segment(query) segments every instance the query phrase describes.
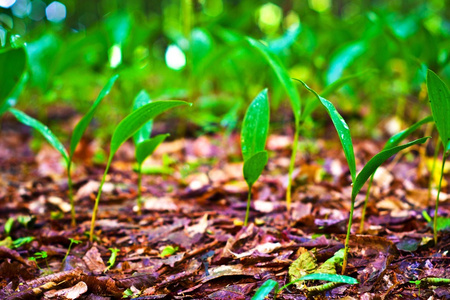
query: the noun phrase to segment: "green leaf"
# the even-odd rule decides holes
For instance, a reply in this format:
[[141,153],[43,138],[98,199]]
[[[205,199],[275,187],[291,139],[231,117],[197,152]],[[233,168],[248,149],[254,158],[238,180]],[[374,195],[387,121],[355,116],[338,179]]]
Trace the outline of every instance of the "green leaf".
[[0,64],[1,68],[0,77],[0,107],[2,107],[11,94],[19,83],[20,83],[27,66],[26,61],[27,63],[26,53],[24,47],[13,49],[9,49],[5,51],[0,51]]
[[314,274],[309,274],[302,277],[296,280],[296,281],[315,280],[329,281],[339,283],[353,284],[357,284],[359,283],[357,279],[348,276],[342,275],[330,274],[312,273]]
[[428,69],[427,78],[427,85],[431,108],[433,117],[435,121],[444,149],[448,150],[448,145],[450,138],[450,92],[448,86],[432,71]]
[[432,116],[428,116],[412,125],[408,128],[392,136],[385,144],[383,149],[387,149],[396,146],[413,132],[417,129],[422,125],[426,123],[434,121]]
[[327,72],[326,76],[326,80],[327,84],[331,84],[333,82],[337,80],[341,77],[343,72],[357,57],[362,55],[366,51],[367,47],[366,43],[363,41],[356,41],[358,42],[353,42],[347,45],[343,48],[337,51],[333,56],[330,62],[330,66]]
[[270,116],[267,89],[264,89],[252,102],[248,108],[244,118],[241,133],[241,144],[242,154],[245,162],[247,160],[256,153],[264,150],[269,128],[269,118]]
[[15,106],[19,97],[27,82],[29,77],[27,72],[26,71],[20,80],[20,81],[13,90],[8,96],[7,98],[0,107],[0,116],[4,114],[9,108]]
[[282,36],[272,39],[268,41],[268,46],[267,46],[271,53],[277,54],[281,53],[293,45],[296,41],[302,29],[301,25],[299,24],[293,24],[284,32]]
[[271,291],[275,288],[275,292],[276,292],[279,286],[278,282],[275,281],[271,279],[265,281],[258,289],[255,294],[251,299],[252,300],[261,300],[265,299],[266,295],[267,297]]
[[300,122],[301,110],[301,102],[299,94],[289,75],[287,71],[283,66],[277,56],[270,52],[268,48],[258,41],[253,39],[249,37],[246,37],[246,41],[264,57],[272,69],[275,73],[278,79],[288,95],[296,121],[296,122]]
[[261,174],[264,169],[264,168],[268,161],[268,155],[267,151],[262,151],[256,153],[245,161],[244,163],[243,170],[244,178],[246,181],[249,187],[250,187],[254,184]]
[[98,96],[96,100],[91,107],[84,117],[80,120],[74,129],[71,139],[70,146],[70,160],[73,157],[75,150],[85,131],[92,119],[98,106],[106,95],[108,95],[114,83],[118,77],[118,75],[114,75],[103,88]]
[[44,138],[59,152],[60,152],[67,164],[69,161],[69,157],[67,152],[63,145],[55,135],[51,132],[49,128],[37,120],[18,110],[13,108],[9,108],[9,112],[11,112],[17,119],[17,120],[26,125],[31,127],[41,133]]
[[110,153],[108,161],[108,165],[111,162],[112,158],[117,151],[120,146],[145,124],[150,120],[154,118],[158,115],[172,108],[183,105],[192,105],[189,103],[184,101],[170,100],[166,100],[164,101],[156,101],[145,105],[136,110],[131,113],[120,122],[116,128],[111,139]]
[[[364,71],[354,74],[348,76],[342,77],[332,83],[325,88],[320,94],[324,99],[341,88],[349,82],[357,78],[364,76],[369,76],[378,71],[374,69],[369,69]],[[314,110],[316,109],[319,104],[317,101],[308,101],[305,105],[304,111],[302,115],[302,120],[304,120],[311,115]]]
[[139,165],[143,163],[146,158],[153,153],[156,148],[171,134],[161,134],[151,138],[143,141],[136,145],[136,161],[137,161]]
[[171,255],[177,252],[175,251],[178,251],[179,247],[177,246],[174,247],[170,245],[169,245],[165,247],[162,251],[160,255],[162,257],[170,256]]
[[420,144],[424,143],[429,137],[424,137],[400,146],[396,146],[382,151],[371,158],[364,167],[358,175],[353,183],[352,192],[352,199],[355,199],[357,195],[367,180],[376,170],[379,166],[392,156],[396,154],[400,151],[413,145]]
[[[136,145],[149,138],[152,130],[152,127],[153,121],[149,121],[138,130],[133,136],[133,140],[135,144]],[[141,90],[138,94],[134,100],[133,107],[133,111],[138,109],[146,104],[151,103],[151,99],[147,92],[145,90]]]
[[34,239],[34,237],[28,236],[26,237],[22,237],[17,239],[13,241],[13,246],[14,248],[18,248],[24,245],[33,241]]
[[302,81],[298,79],[294,79],[300,82],[304,85],[306,89],[313,93],[326,109],[334,125],[337,132],[343,148],[346,157],[353,182],[355,181],[356,173],[356,166],[354,153],[352,141],[350,132],[349,128],[347,124],[343,118],[336,109],[333,104],[324,98],[319,95]]
[[14,224],[15,219],[10,217],[5,223],[4,226],[4,230],[7,236],[9,236],[11,232],[13,224]]
[[117,256],[117,255],[120,251],[119,249],[115,248],[109,248],[110,252],[111,250],[111,255],[108,261],[108,266],[105,271],[105,272],[112,268],[116,262]]

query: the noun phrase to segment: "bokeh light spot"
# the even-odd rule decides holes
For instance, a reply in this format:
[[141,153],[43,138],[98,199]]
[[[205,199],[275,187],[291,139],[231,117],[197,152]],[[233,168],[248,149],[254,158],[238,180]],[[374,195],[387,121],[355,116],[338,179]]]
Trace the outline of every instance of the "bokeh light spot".
[[46,16],[49,21],[57,23],[63,21],[66,17],[66,9],[65,5],[57,1],[54,1],[48,5],[45,11]]
[[308,1],[310,8],[320,13],[325,11],[329,9],[331,5],[331,0],[308,0]]
[[177,46],[175,45],[169,45],[166,51],[165,56],[165,60],[168,67],[174,70],[180,70],[185,67],[186,63],[186,57],[182,50]]
[[258,24],[261,30],[267,34],[273,33],[273,32],[277,31],[279,27],[282,20],[283,12],[282,14],[282,9],[278,6],[272,3],[266,3],[260,7],[259,12]]
[[109,60],[110,66],[111,68],[115,68],[122,63],[122,55],[121,48],[120,44],[116,44],[112,46],[109,51]]
[[7,8],[11,7],[16,1],[17,0],[0,0],[0,7]]

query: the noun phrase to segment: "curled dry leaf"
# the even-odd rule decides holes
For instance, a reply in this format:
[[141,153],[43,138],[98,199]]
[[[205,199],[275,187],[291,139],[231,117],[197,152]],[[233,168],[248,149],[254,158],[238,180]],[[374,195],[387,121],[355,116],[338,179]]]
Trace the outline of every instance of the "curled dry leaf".
[[88,288],[85,282],[81,281],[75,285],[69,288],[58,290],[52,290],[45,293],[45,297],[50,298],[56,298],[73,299],[77,299],[88,290]]
[[83,259],[90,271],[91,271],[95,274],[99,274],[103,272],[106,268],[106,266],[104,263],[98,250],[96,247],[92,247],[85,255]]

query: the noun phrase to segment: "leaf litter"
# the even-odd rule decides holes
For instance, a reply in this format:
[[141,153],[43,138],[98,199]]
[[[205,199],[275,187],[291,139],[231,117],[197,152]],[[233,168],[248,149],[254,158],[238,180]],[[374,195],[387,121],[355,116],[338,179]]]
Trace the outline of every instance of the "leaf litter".
[[[281,286],[292,280],[291,269],[302,270],[295,278],[318,270],[340,274],[340,266],[333,257],[343,246],[350,203],[349,174],[345,167],[345,157],[334,153],[333,147],[322,147],[334,141],[317,141],[321,152],[299,156],[294,174],[292,210],[286,216],[284,195],[288,165],[290,136],[274,135],[269,137],[268,148],[271,152],[269,162],[259,181],[254,186],[249,225],[243,228],[247,191],[240,164],[228,158],[240,157],[239,147],[217,147],[223,136],[203,136],[199,138],[167,141],[153,154],[154,161],[166,160],[170,173],[143,174],[143,214],[139,217],[135,212],[137,189],[132,159],[119,153],[108,176],[106,189],[101,198],[94,242],[90,244],[86,233],[89,229],[91,212],[103,168],[81,155],[74,159],[89,160],[89,164],[74,169],[74,181],[78,226],[71,228],[67,205],[67,183],[62,175],[62,163],[48,146],[41,148],[39,156],[34,159],[24,127],[17,130],[5,130],[6,138],[2,138],[0,210],[0,299],[119,299],[125,295],[147,299],[250,299],[257,288],[269,279],[276,280]],[[347,275],[359,280],[356,286],[344,285],[323,293],[328,298],[402,298],[407,299],[450,298],[449,284],[435,283],[431,278],[450,278],[449,264],[450,236],[446,227],[441,228],[439,244],[434,248],[430,224],[421,212],[428,207],[426,188],[413,176],[418,157],[413,161],[400,158],[394,166],[388,163],[376,174],[369,204],[365,235],[352,235]],[[382,147],[382,143],[356,141],[358,160],[365,161]],[[278,295],[277,299],[301,299],[308,296],[299,286],[291,286]],[[441,195],[440,216],[450,215],[449,200]],[[114,266],[109,269],[106,265],[112,254],[110,248],[119,248]],[[358,197],[354,219],[359,218],[363,200]],[[48,258],[28,259],[42,250],[47,253]],[[8,235],[4,229],[8,218],[14,219]],[[162,250],[171,248],[171,254],[161,257]],[[70,239],[81,241],[69,249]],[[307,287],[318,283],[303,282]],[[33,217],[27,222],[23,221],[28,215]],[[239,138],[231,135],[230,142]],[[357,221],[352,232],[357,232]]]

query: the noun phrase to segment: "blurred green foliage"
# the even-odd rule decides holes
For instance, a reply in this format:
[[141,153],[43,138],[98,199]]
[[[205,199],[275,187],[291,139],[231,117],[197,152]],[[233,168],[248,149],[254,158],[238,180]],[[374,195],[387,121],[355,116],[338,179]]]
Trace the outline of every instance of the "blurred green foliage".
[[[81,112],[87,111],[104,83],[114,74],[120,74],[120,79],[107,104],[99,109],[99,123],[103,126],[105,134],[111,134],[115,123],[128,113],[134,98],[141,89],[147,89],[152,99],[177,98],[195,103],[190,120],[196,123],[203,132],[215,131],[224,127],[233,129],[256,93],[268,85],[271,96],[272,110],[276,111],[288,101],[287,95],[262,57],[258,57],[240,37],[247,36],[261,40],[284,65],[292,77],[307,81],[310,86],[319,92],[340,78],[369,70],[377,70],[350,81],[329,97],[339,107],[350,124],[363,118],[366,126],[353,134],[370,134],[379,121],[395,114],[404,119],[418,120],[427,114],[425,80],[427,67],[433,70],[447,82],[450,77],[450,13],[448,0],[410,1],[316,0],[300,1],[176,0],[104,0],[94,1],[0,0],[0,48],[18,47],[25,43],[28,60],[28,81],[16,104],[22,109],[31,110],[43,117],[44,111],[57,102],[67,105]],[[291,111],[284,109],[282,114],[272,114],[274,124],[292,122]],[[313,122],[306,119],[304,135],[314,135]],[[301,90],[301,96],[312,97]]]

